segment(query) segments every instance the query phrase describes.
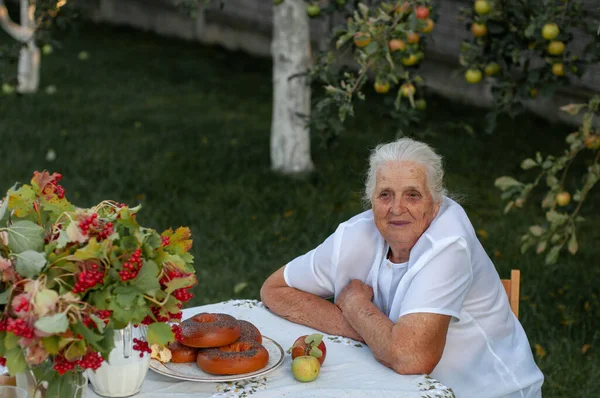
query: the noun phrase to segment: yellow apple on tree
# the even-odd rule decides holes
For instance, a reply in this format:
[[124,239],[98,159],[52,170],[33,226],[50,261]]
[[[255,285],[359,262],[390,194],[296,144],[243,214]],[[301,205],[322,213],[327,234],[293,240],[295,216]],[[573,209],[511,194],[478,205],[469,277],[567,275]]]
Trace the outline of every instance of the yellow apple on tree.
[[353,37],[354,44],[358,47],[365,47],[371,42],[371,38],[369,33],[363,32],[357,32]]
[[563,206],[565,206],[569,204],[571,199],[571,195],[568,192],[564,191],[559,193],[558,193],[555,198],[558,205],[562,207]]
[[482,23],[473,23],[471,27],[472,34],[476,37],[482,37],[486,35],[488,33],[486,25]]
[[465,78],[468,83],[475,84],[479,83],[482,79],[483,76],[482,72],[478,69],[468,69],[465,73]]
[[475,12],[480,15],[484,15],[489,13],[491,10],[491,6],[489,2],[485,0],[476,0],[474,6]]
[[388,45],[390,49],[390,51],[394,52],[397,51],[405,51],[406,49],[406,43],[403,41],[399,39],[393,39],[389,41]]
[[376,81],[374,84],[374,88],[377,93],[382,94],[389,92],[390,88],[390,83],[388,82]]
[[548,44],[547,51],[548,53],[556,56],[562,54],[565,48],[565,44],[561,41],[552,41]]
[[542,36],[547,40],[552,40],[556,38],[559,34],[560,30],[557,24],[555,23],[548,23],[543,26],[542,31]]

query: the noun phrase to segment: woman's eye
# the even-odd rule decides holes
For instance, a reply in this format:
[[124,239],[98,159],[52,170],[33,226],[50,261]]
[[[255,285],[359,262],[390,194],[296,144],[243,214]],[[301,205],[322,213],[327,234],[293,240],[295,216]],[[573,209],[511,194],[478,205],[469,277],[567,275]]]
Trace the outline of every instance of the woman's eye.
[[381,194],[380,192],[380,196],[381,198],[385,198],[389,197],[389,192],[382,192]]
[[408,195],[410,198],[419,198],[420,196],[421,195],[417,192],[412,192],[408,193]]

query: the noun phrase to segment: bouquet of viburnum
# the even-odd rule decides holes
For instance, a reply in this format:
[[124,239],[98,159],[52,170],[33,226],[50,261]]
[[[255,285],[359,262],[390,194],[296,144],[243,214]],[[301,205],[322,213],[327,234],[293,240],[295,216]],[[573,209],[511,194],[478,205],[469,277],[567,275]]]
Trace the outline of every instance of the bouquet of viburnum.
[[77,208],[67,201],[63,187],[59,184],[61,174],[44,172],[35,172],[30,184],[12,187],[0,202],[0,364],[7,366],[11,375],[31,371],[38,382],[46,382],[48,397],[74,397],[73,378],[87,369],[98,369],[114,346],[114,331],[130,325],[147,325],[147,341],[137,340],[134,349],[149,352],[149,344],[164,345],[180,337],[181,305],[192,297],[190,290],[197,282],[193,266],[193,256],[188,252],[192,245],[189,228],[169,229],[160,234],[154,230],[140,226],[136,221],[136,215],[140,208],[108,201],[87,209]]

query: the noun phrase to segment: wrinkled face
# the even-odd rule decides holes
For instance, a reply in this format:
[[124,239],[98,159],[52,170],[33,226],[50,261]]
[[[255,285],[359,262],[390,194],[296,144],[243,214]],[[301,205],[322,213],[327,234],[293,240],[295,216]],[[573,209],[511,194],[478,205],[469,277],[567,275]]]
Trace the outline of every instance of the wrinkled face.
[[[376,183],[372,198],[372,208],[376,225],[378,229],[391,248],[395,256],[402,250],[407,255],[419,238],[428,227],[436,215],[439,209],[439,203],[434,203],[427,184],[426,167],[418,163],[402,161],[403,162],[388,162],[378,168],[376,174]],[[407,258],[401,260],[406,262]]]

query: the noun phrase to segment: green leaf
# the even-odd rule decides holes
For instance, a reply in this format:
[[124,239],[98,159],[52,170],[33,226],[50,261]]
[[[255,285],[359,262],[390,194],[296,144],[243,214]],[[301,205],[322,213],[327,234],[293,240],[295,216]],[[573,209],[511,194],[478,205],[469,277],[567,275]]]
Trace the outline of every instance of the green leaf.
[[236,284],[233,289],[234,294],[238,294],[239,293],[248,286],[248,283],[246,282],[240,282]]
[[529,230],[533,236],[539,237],[540,236],[543,234],[544,230],[541,226],[535,225],[534,226],[530,226]]
[[82,340],[78,340],[71,343],[67,348],[64,353],[65,359],[72,361],[78,359],[83,356],[86,352],[86,343]]
[[552,247],[548,253],[547,254],[545,260],[546,264],[554,264],[558,258],[559,253],[562,247],[562,245],[558,245],[553,247]]
[[55,290],[47,289],[42,289],[36,293],[34,303],[35,310],[36,314],[40,317],[44,317],[49,313],[54,311],[58,302],[59,298],[58,294]]
[[14,257],[16,257],[16,261],[15,266],[17,272],[22,276],[28,278],[32,278],[38,275],[46,264],[46,259],[44,254],[36,251],[31,250],[27,250],[18,254],[14,254]]
[[3,200],[5,201],[0,201],[0,224],[4,224],[5,218],[8,214],[7,212],[8,206],[8,200]]
[[82,322],[78,322],[73,328],[75,332],[81,335],[85,340],[93,349],[97,351],[101,351],[101,346],[97,343],[102,340],[102,336],[94,332],[85,326]]
[[546,241],[542,241],[537,245],[536,252],[538,254],[540,254],[544,252],[547,246],[547,242]]
[[52,336],[45,337],[41,339],[41,341],[43,346],[49,354],[54,355],[58,354],[60,349],[59,345],[60,337],[56,335],[52,335]]
[[15,191],[13,189],[9,190],[7,198],[8,202],[8,209],[13,211],[15,216],[21,218],[25,217],[34,212],[33,205],[35,198],[35,193],[33,189],[30,185],[24,185]]
[[527,159],[525,159],[521,164],[521,168],[524,170],[530,169],[535,167],[538,165],[533,159],[529,158]]
[[323,353],[322,352],[318,347],[315,346],[311,348],[309,352],[309,355],[315,357],[315,358],[319,358],[322,357]]
[[62,313],[58,313],[53,315],[40,318],[34,324],[37,329],[43,332],[50,334],[57,334],[66,332],[69,326],[69,322],[66,314]]
[[19,373],[24,373],[28,368],[23,351],[20,347],[16,348],[6,351],[6,365],[11,375],[15,375]]
[[4,345],[7,350],[10,350],[15,348],[18,347],[18,342],[20,339],[20,337],[15,335],[11,332],[7,332],[4,342]]
[[0,293],[0,305],[4,305],[7,304],[8,300],[8,297],[11,291],[11,288],[9,288],[1,292]]
[[512,187],[519,187],[523,185],[525,185],[511,177],[507,176],[503,176],[498,178],[497,178],[494,183],[495,186],[503,191],[504,191]]
[[318,345],[322,342],[323,336],[322,334],[316,333],[314,334],[308,335],[305,339],[305,343],[308,344],[314,343],[312,344],[317,345]]
[[69,260],[74,260],[81,261],[91,259],[103,259],[107,258],[108,248],[111,244],[111,241],[107,240],[103,240],[100,244],[97,242],[96,238],[92,237],[88,242],[86,246],[78,250],[72,255],[65,258]]
[[159,274],[158,265],[153,261],[145,261],[139,272],[137,276],[133,281],[133,286],[142,293],[151,294],[156,290],[160,289],[160,284],[158,280],[158,272]]
[[42,227],[30,221],[17,221],[10,226],[7,231],[9,237],[8,248],[14,253],[20,253],[27,250],[42,251],[44,247],[44,231]]
[[176,290],[181,288],[185,288],[193,286],[197,282],[195,275],[188,275],[190,276],[180,278],[176,278],[166,283],[166,287],[165,292],[169,294]]
[[149,345],[156,344],[162,345],[166,345],[170,342],[174,341],[174,335],[169,325],[161,322],[156,322],[148,325],[147,336],[147,340]]
[[565,214],[559,213],[553,210],[551,210],[546,213],[546,217],[547,221],[553,224],[560,225],[561,225],[568,220],[569,216]]

